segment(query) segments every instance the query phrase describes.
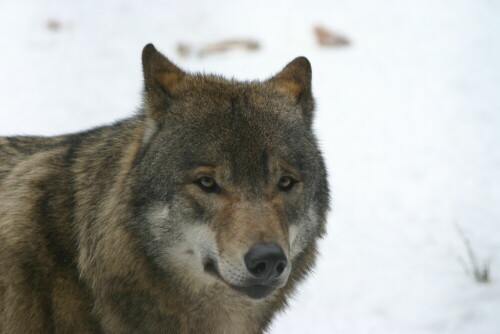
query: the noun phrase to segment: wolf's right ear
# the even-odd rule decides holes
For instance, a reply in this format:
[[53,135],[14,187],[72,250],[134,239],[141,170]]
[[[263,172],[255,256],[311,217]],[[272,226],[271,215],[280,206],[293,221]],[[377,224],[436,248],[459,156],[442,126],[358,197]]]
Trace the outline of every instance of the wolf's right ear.
[[173,96],[176,85],[184,78],[185,73],[176,66],[162,54],[156,50],[153,44],[147,44],[142,51],[142,61],[144,80],[144,101],[146,112],[153,121],[160,121],[164,116],[164,112],[165,108],[168,104],[169,99]]
[[280,72],[267,81],[275,85],[294,98],[297,103],[301,106],[303,114],[306,120],[311,124],[313,115],[314,105],[314,101],[311,90],[312,72],[311,65],[308,59],[304,57],[297,57],[285,66]]

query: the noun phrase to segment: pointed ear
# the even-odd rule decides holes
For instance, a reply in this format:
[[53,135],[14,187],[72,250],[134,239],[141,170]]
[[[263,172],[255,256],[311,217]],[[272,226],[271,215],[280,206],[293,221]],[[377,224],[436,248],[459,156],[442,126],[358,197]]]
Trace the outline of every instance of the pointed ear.
[[157,51],[153,44],[147,44],[142,51],[142,61],[144,80],[144,99],[146,111],[152,119],[157,121],[163,118],[164,110],[173,94],[175,86],[184,78],[185,73],[167,59],[164,55]]
[[272,83],[282,90],[291,95],[302,108],[304,116],[310,123],[312,120],[312,115],[314,107],[314,102],[311,89],[312,72],[311,65],[308,59],[304,57],[297,57],[287,65],[286,65],[284,69],[269,80]]

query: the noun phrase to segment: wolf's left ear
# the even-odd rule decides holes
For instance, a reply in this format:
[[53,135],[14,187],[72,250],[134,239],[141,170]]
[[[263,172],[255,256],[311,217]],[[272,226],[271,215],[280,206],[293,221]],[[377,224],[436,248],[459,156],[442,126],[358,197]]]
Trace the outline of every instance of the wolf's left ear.
[[153,44],[147,44],[142,51],[142,61],[144,80],[144,100],[146,111],[149,117],[156,121],[163,119],[165,109],[168,105],[169,100],[173,97],[175,88],[184,77],[185,73],[176,66],[162,54],[156,50]]
[[311,64],[307,58],[303,57],[297,57],[283,68],[284,69],[269,80],[272,83],[292,96],[302,108],[305,118],[310,122],[312,122],[312,117],[314,106],[314,100],[312,96],[311,86],[312,74]]

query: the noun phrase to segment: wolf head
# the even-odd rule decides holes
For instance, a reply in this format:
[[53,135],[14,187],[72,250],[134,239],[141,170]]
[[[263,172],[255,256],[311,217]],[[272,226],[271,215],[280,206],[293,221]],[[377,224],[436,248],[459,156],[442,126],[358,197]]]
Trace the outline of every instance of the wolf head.
[[294,59],[280,72],[268,80],[261,82],[240,82],[210,75],[190,74],[183,72],[149,44],[143,49],[144,95],[144,130],[141,149],[134,173],[134,191],[135,227],[142,246],[157,267],[167,273],[180,276],[195,290],[218,285],[247,298],[260,299],[285,286],[300,254],[306,251],[324,231],[325,214],[328,208],[328,188],[324,164],[312,128],[314,103],[311,91],[311,69],[309,61],[302,57]]

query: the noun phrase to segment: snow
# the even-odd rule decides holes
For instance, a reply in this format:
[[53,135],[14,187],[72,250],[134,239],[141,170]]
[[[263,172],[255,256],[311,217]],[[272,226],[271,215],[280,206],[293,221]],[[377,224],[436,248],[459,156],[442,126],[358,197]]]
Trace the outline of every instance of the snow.
[[[70,1],[2,0],[0,4],[0,135],[37,134],[50,135],[75,131],[127,117],[140,105],[141,84],[140,51],[150,41],[184,69],[222,74],[240,79],[265,79],[298,55],[306,55],[313,64],[313,84],[318,106],[315,127],[328,163],[333,193],[333,210],[329,218],[328,235],[321,243],[321,256],[315,271],[303,285],[288,309],[274,321],[270,333],[458,333],[480,334],[500,333],[500,37],[500,3],[492,0],[352,1],[159,1],[108,0]],[[239,51],[200,58],[181,58],[176,51],[178,41],[196,45],[237,37],[248,37],[261,41],[262,49],[256,52]],[[479,260],[491,260],[491,283],[479,284],[463,270],[460,259],[466,259],[466,250],[456,225],[465,231]],[[322,24],[348,36],[353,45],[339,50],[317,47],[311,30],[314,24]],[[59,31],[46,28],[48,19],[62,22]]]

